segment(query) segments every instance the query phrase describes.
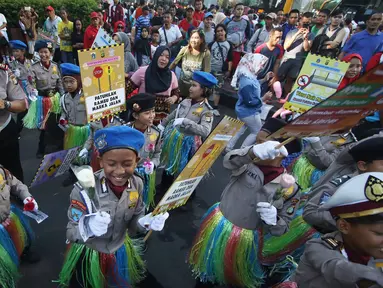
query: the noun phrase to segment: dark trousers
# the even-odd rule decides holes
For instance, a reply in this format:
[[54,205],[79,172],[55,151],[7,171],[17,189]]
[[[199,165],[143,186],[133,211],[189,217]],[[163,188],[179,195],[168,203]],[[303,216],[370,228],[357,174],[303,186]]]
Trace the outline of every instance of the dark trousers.
[[23,182],[23,172],[20,159],[19,143],[18,138],[18,129],[15,122],[12,118],[10,122],[0,133],[0,164],[10,171],[16,178]]
[[56,147],[51,152],[62,150],[63,148],[64,133],[63,130],[58,127],[57,115],[52,113],[49,117],[46,123],[46,129],[40,131],[39,144],[38,146],[39,152],[45,153],[45,148],[47,145],[54,146]]
[[22,121],[26,114],[27,114],[28,110],[25,111],[17,114],[17,121],[18,133],[20,134],[24,126],[23,125],[23,121]]

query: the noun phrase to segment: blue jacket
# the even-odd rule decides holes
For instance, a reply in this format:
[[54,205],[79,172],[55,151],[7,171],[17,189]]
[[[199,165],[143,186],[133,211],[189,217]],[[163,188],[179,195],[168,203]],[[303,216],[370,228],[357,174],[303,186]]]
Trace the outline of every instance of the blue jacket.
[[253,115],[260,114],[262,105],[261,94],[261,89],[260,84],[258,80],[252,79],[242,76],[239,81],[238,100],[236,104],[235,110],[238,118],[242,119]]

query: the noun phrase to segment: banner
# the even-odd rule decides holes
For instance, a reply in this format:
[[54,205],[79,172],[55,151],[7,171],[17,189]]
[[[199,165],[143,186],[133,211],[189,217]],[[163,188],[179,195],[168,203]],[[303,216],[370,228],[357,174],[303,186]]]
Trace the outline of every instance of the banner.
[[164,212],[176,208],[185,204],[195,189],[216,160],[219,157],[229,141],[240,129],[244,123],[240,121],[227,116],[225,116],[211,133],[198,150],[181,173],[176,179],[158,204],[153,213],[155,214]]
[[370,71],[354,82],[317,105],[313,108],[298,117],[280,130],[270,136],[270,138],[304,137],[309,136],[319,136],[335,134],[339,132],[345,131],[353,127],[363,118],[379,110],[383,110],[383,88],[382,84],[383,74],[383,64],[381,64],[374,69]]
[[316,55],[309,54],[306,59],[298,77],[294,85],[286,103],[284,104],[284,108],[294,112],[303,113],[319,103],[331,95],[335,93],[345,74],[349,66],[349,63]]
[[99,48],[101,47],[114,45],[117,43],[113,40],[112,36],[107,33],[103,28],[99,28],[98,32],[92,45],[91,48]]
[[49,41],[53,43],[53,52],[55,48],[59,47],[58,40],[58,36],[52,35],[48,32],[41,30],[43,29],[38,29],[37,36],[37,40],[45,40]]
[[70,169],[70,165],[76,157],[78,153],[82,148],[82,145],[68,150],[64,150],[45,155],[37,171],[33,180],[29,187],[33,187],[41,184],[62,175]]
[[87,122],[95,121],[112,114],[115,114],[126,110],[125,83],[124,56],[124,49],[123,45],[114,45],[109,47],[94,48],[86,50],[79,51],[79,59],[83,89],[85,99],[87,118]]

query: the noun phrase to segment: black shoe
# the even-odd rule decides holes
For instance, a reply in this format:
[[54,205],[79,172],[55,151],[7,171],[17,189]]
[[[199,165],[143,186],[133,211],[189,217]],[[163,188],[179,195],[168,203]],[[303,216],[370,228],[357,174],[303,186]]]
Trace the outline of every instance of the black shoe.
[[21,260],[22,262],[26,262],[30,264],[36,263],[40,261],[41,259],[40,255],[32,249],[26,249],[21,256]]

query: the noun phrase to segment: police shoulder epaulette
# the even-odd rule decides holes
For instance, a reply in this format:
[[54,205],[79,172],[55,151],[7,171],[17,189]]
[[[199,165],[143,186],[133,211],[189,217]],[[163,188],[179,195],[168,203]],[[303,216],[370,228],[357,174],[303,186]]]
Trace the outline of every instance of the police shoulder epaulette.
[[32,66],[36,65],[40,63],[38,60],[37,62],[33,62],[32,65]]
[[160,134],[161,133],[161,129],[160,131],[159,128],[157,126],[153,125],[152,124],[151,128]]
[[326,237],[322,236],[321,239],[330,246],[331,249],[334,250],[338,249],[340,247],[341,243],[335,239],[331,237]]
[[0,69],[6,71],[8,71],[9,68],[7,64],[0,63]]
[[77,182],[73,185],[74,187],[75,188],[76,188],[80,190],[80,191],[84,189],[83,188],[79,182]]
[[52,62],[51,60],[51,64],[53,64],[57,66],[59,65],[55,62],[53,60]]
[[339,177],[332,180],[329,182],[332,184],[336,187],[338,187],[348,181],[351,177],[350,175],[346,175]]

